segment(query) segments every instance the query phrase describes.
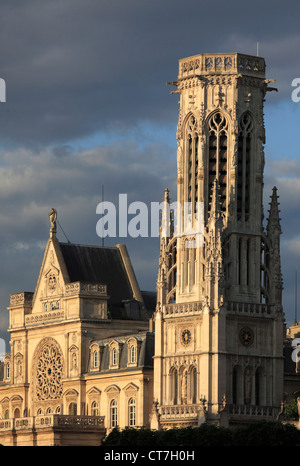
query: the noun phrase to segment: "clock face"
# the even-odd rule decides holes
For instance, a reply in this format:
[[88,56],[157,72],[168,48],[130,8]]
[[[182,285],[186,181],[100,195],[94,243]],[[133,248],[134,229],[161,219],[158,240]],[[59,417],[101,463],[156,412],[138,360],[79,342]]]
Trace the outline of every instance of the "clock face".
[[190,343],[191,339],[191,334],[190,330],[186,329],[182,331],[181,340],[184,345],[188,345]]
[[251,328],[247,327],[243,328],[242,328],[239,335],[241,343],[245,346],[249,347],[253,343],[254,339],[254,334]]

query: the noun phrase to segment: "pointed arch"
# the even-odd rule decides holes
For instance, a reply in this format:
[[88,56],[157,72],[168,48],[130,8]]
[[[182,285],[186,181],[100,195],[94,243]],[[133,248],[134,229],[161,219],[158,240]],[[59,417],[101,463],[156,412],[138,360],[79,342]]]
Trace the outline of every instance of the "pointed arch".
[[169,373],[170,381],[170,392],[169,390],[170,396],[170,403],[176,405],[178,402],[178,371],[176,367],[172,366],[170,369]]
[[199,144],[199,136],[198,123],[195,115],[191,112],[186,116],[183,127],[184,129],[185,151],[184,149],[185,157],[184,163],[185,171],[184,177],[185,181],[185,187],[184,185],[185,197],[184,195],[185,202],[191,203],[191,212],[196,212],[196,208],[199,197],[199,192],[197,179],[199,162],[199,152],[198,148]]
[[239,120],[238,147],[237,162],[237,218],[238,220],[247,222],[249,218],[251,206],[251,201],[250,197],[251,193],[251,184],[252,160],[253,142],[252,144],[254,124],[253,118],[248,110],[242,114]]
[[189,367],[188,371],[188,375],[189,393],[189,397],[190,403],[195,404],[197,403],[198,397],[198,393],[197,395],[198,389],[198,377],[197,370],[196,366],[193,364]]
[[207,158],[205,166],[207,167],[206,186],[207,195],[206,200],[207,205],[205,206],[206,212],[210,212],[210,207],[212,196],[213,184],[216,179],[218,181],[220,198],[221,210],[226,211],[228,207],[228,201],[227,188],[228,184],[227,175],[229,171],[228,160],[228,142],[229,124],[230,120],[228,115],[222,110],[218,108],[209,114],[206,120],[205,124],[207,139],[207,147],[206,156]]

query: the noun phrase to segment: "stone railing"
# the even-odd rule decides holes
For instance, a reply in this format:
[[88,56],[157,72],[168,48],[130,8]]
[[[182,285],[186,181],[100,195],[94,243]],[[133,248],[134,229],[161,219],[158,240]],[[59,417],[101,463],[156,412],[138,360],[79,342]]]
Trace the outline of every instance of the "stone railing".
[[52,427],[62,429],[81,429],[85,430],[92,429],[104,429],[104,416],[87,416],[48,414],[50,415],[31,417],[0,420],[0,431],[20,430],[25,429],[40,429]]
[[0,431],[12,430],[14,426],[14,419],[1,419],[0,422]]
[[107,289],[106,285],[94,283],[73,282],[66,285],[65,290],[65,295],[68,296],[78,295],[93,296],[106,296],[107,294]]
[[232,302],[228,302],[227,305],[227,311],[231,313],[246,314],[254,314],[262,316],[262,315],[266,316],[272,314],[272,307],[269,305],[258,303],[252,303]]
[[228,405],[230,418],[231,417],[240,416],[249,416],[262,418],[274,418],[275,414],[275,408],[268,406],[243,405],[231,404],[233,405]]
[[193,315],[197,314],[197,315],[201,314],[203,310],[202,303],[200,302],[192,302],[188,303],[180,303],[168,304],[163,306],[163,311],[164,317],[171,317],[183,315],[186,316]]
[[259,57],[234,53],[235,54],[202,54],[179,60],[179,74],[178,79],[182,78],[191,77],[197,75],[230,73],[242,74],[261,77],[265,77],[265,62],[263,58]]
[[65,315],[64,310],[58,309],[57,310],[53,310],[51,311],[32,314],[25,316],[25,325],[33,325],[48,322],[54,321],[63,320]]
[[162,420],[172,419],[177,418],[181,419],[182,418],[195,418],[198,416],[199,410],[200,409],[199,405],[193,404],[189,404],[191,405],[164,405],[159,408],[159,412]]
[[32,304],[33,294],[32,292],[22,292],[18,293],[12,294],[10,296],[10,306],[12,307],[24,305],[30,305]]

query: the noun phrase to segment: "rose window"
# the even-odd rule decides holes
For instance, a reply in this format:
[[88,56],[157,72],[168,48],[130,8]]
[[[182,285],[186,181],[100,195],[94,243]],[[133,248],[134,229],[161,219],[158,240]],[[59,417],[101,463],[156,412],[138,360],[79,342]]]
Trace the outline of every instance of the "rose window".
[[62,385],[63,369],[62,356],[58,346],[57,346],[52,343],[47,343],[42,347],[36,366],[36,395],[39,400],[56,399],[61,397],[62,393]]

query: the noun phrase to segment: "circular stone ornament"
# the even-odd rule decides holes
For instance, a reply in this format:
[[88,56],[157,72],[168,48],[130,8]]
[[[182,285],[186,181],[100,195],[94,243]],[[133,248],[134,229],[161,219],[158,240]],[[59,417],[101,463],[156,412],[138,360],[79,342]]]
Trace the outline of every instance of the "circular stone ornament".
[[242,345],[248,347],[252,345],[254,340],[254,333],[252,329],[248,327],[245,327],[241,329],[239,335],[240,343],[241,341]]
[[182,344],[187,345],[190,343],[191,339],[191,333],[189,329],[185,329],[184,331],[183,329],[181,336],[181,340]]

